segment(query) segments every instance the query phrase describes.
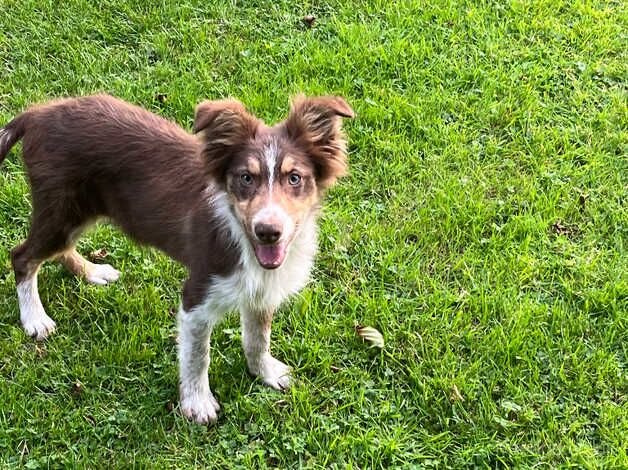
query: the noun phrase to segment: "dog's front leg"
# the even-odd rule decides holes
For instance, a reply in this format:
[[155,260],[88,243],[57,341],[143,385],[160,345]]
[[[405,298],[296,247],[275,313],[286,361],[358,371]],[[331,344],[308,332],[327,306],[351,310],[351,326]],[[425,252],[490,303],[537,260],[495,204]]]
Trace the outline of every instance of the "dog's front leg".
[[200,424],[205,424],[216,421],[220,408],[210,389],[208,379],[208,369],[210,361],[210,335],[216,319],[202,305],[187,311],[181,308],[178,316],[179,330],[179,345],[178,349],[180,373],[180,410],[188,418]]
[[285,390],[290,384],[290,367],[273,357],[270,352],[271,325],[273,314],[273,309],[263,310],[246,309],[241,311],[242,339],[244,352],[247,360],[248,368],[251,374],[260,377],[265,384],[278,390]]

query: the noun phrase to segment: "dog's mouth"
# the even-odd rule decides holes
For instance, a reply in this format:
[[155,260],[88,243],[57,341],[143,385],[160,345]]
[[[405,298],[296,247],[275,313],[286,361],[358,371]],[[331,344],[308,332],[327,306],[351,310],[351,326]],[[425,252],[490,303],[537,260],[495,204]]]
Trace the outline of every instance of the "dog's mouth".
[[266,269],[275,269],[281,266],[286,256],[286,243],[282,242],[274,244],[262,244],[254,243],[254,249],[257,260],[262,267]]

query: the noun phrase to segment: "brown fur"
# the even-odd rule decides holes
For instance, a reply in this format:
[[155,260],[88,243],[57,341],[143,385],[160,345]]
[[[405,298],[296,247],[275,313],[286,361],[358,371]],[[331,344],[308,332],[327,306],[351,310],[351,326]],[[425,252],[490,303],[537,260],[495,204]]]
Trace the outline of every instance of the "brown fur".
[[341,117],[354,118],[354,113],[347,103],[340,97],[329,97],[307,98],[299,95],[293,102],[291,111],[285,124],[287,135],[312,159],[318,171],[317,176],[317,181],[320,187],[324,189],[332,185],[338,177],[345,175],[347,170],[346,151],[346,141],[341,130]]
[[73,247],[84,229],[100,217],[108,217],[134,239],[156,247],[187,266],[189,277],[183,289],[182,308],[178,317],[181,413],[201,424],[215,421],[220,407],[209,387],[207,373],[210,358],[209,342],[212,326],[230,310],[239,309],[242,321],[242,339],[249,371],[278,390],[289,386],[289,367],[270,355],[271,321],[275,307],[306,284],[316,250],[316,217],[322,192],[346,171],[346,150],[339,119],[354,115],[342,98],[297,98],[287,120],[270,128],[246,111],[242,104],[232,99],[201,103],[196,110],[193,136],[168,120],[106,95],[56,101],[24,112],[0,130],[0,162],[20,137],[33,200],[32,224],[27,240],[11,252],[17,287],[21,323],[28,334],[43,340],[55,329],[56,323],[45,312],[37,291],[37,271],[45,260],[55,257],[71,271],[101,285],[116,280],[120,273],[108,265],[94,265],[83,258]]
[[242,103],[232,99],[207,101],[198,105],[195,112],[194,133],[203,132],[206,144],[203,149],[203,153],[209,173],[219,182],[223,182],[225,170],[234,157],[242,152],[248,142],[256,136],[258,130],[262,123],[247,112]]
[[252,211],[244,207],[245,194],[232,183],[237,172],[268,138],[275,137],[280,141],[282,158],[276,163],[285,175],[282,165],[286,155],[304,172],[304,197],[291,192],[287,210],[291,215],[299,212],[346,170],[345,144],[340,128],[340,116],[349,117],[354,114],[342,98],[296,98],[287,121],[270,128],[246,111],[243,105],[235,100],[207,101],[197,105],[194,128],[198,136],[191,135],[175,124],[140,108],[106,95],[65,99],[29,109],[4,127],[9,136],[0,142],[0,162],[16,141],[23,137],[23,154],[31,187],[33,206],[31,229],[27,240],[11,252],[17,283],[32,273],[44,260],[60,255],[70,270],[79,271],[81,262],[74,254],[73,247],[84,228],[100,217],[108,217],[135,240],[158,248],[188,268],[190,276],[184,288],[183,305],[188,310],[203,300],[211,274],[227,274],[237,267],[239,255],[223,232],[208,201],[211,196],[210,182],[227,189],[245,225]]

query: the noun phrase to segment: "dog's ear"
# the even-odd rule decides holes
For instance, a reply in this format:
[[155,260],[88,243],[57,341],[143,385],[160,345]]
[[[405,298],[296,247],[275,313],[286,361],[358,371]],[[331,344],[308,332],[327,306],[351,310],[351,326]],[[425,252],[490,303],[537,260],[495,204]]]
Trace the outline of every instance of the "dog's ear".
[[347,171],[346,140],[342,128],[342,118],[354,118],[354,112],[345,100],[340,97],[311,97],[298,96],[293,99],[290,113],[285,123],[287,135],[313,159],[317,172],[317,183],[320,188],[324,189],[332,185],[338,177],[344,176]]
[[194,133],[201,133],[205,145],[203,153],[211,174],[220,179],[223,175],[230,158],[249,140],[254,137],[261,122],[247,111],[242,103],[234,99],[223,99],[225,100],[205,101],[197,106],[195,111],[194,128]]

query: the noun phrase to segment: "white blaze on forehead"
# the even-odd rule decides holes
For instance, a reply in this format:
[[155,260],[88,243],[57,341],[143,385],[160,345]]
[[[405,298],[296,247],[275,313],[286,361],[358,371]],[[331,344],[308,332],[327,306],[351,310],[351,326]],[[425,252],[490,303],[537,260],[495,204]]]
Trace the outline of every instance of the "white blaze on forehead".
[[268,171],[269,178],[268,176],[269,194],[272,192],[275,175],[275,169],[277,161],[278,155],[278,147],[276,139],[271,139],[266,145],[264,149],[264,158]]
[[254,216],[252,220],[253,228],[260,224],[274,224],[279,223],[281,226],[281,240],[290,239],[294,228],[294,224],[291,218],[281,205],[275,203],[273,199],[273,186],[274,182],[279,150],[278,144],[276,139],[272,139],[265,145],[263,155],[265,165],[266,163],[268,174],[268,198],[266,203]]

